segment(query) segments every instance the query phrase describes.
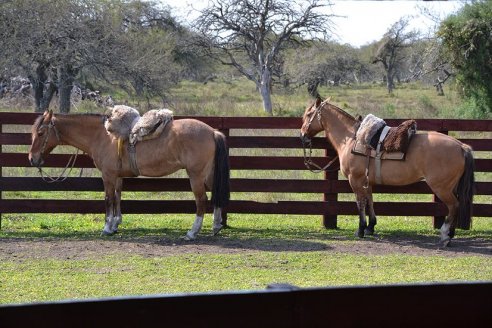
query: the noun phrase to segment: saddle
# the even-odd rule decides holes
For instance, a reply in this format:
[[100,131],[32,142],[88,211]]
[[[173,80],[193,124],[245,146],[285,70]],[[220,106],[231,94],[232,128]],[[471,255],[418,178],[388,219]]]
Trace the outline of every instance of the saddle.
[[404,160],[412,137],[416,132],[416,120],[408,120],[395,127],[391,127],[387,126],[384,120],[378,118],[370,113],[361,123],[356,134],[356,141],[351,153],[368,157],[366,175],[368,175],[369,158],[375,158],[376,176],[376,184],[382,184],[381,173],[381,160]]
[[118,139],[118,155],[121,159],[124,141],[129,139],[128,148],[131,170],[136,176],[140,175],[136,161],[136,152],[135,147],[137,142],[157,138],[164,130],[168,123],[173,120],[173,112],[167,109],[151,110],[140,116],[137,110],[127,106],[120,105],[114,107],[104,124],[107,131]]

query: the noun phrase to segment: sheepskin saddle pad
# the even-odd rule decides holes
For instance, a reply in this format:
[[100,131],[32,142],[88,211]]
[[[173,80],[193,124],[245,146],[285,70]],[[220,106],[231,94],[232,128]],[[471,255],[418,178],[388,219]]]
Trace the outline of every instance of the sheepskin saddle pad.
[[134,145],[139,141],[152,139],[158,137],[163,131],[167,124],[173,120],[173,112],[167,109],[151,110],[141,116],[137,110],[131,107],[122,105],[116,105],[108,115],[108,118],[105,122],[105,127],[108,132],[115,137],[122,140],[126,140],[129,139],[130,144]]
[[[395,127],[389,127],[385,129],[387,125],[385,121],[371,114],[369,114],[364,118],[359,127],[356,134],[356,141],[353,152],[358,154],[367,155],[367,148],[371,148],[371,156],[374,157],[377,155],[376,149],[380,152],[384,152],[382,159],[396,159],[403,160],[406,153],[412,137],[416,132],[416,120],[408,120]],[[383,138],[381,145],[378,150],[378,144],[380,141],[383,131],[388,133]]]
[[167,124],[173,120],[173,112],[167,109],[160,109],[158,110],[151,110],[145,113],[136,123],[133,127],[130,134],[129,138],[131,144],[135,144],[139,141],[149,140],[158,137],[162,133]]

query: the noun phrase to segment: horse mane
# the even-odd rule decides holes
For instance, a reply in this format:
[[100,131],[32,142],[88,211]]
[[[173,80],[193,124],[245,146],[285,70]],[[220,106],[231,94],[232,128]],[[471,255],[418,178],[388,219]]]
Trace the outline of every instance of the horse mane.
[[347,112],[342,109],[331,103],[329,103],[330,98],[329,98],[323,102],[322,105],[328,104],[328,105],[332,107],[340,113],[347,118],[348,118],[355,121],[356,119],[356,118]]
[[41,115],[36,118],[32,127],[32,133],[33,133],[38,130],[42,123],[43,119],[43,115]]

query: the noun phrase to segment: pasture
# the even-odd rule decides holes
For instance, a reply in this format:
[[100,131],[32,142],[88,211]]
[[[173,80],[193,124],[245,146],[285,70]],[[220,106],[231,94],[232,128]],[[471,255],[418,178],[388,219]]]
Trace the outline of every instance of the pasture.
[[[125,214],[119,234],[109,237],[99,236],[105,219],[103,214],[16,214],[2,214],[2,229],[0,233],[0,304],[112,296],[224,290],[263,289],[270,283],[288,283],[302,287],[449,281],[492,280],[492,217],[476,218],[470,231],[457,231],[453,246],[442,250],[437,246],[438,232],[432,227],[432,217],[378,217],[377,236],[363,239],[354,237],[358,222],[355,216],[339,216],[337,230],[327,230],[321,226],[319,215],[228,214],[229,227],[213,238],[210,234],[212,219],[210,214],[205,216],[203,233],[193,243],[180,240],[192,223],[194,215],[174,214]],[[365,112],[354,108],[352,100],[376,95],[391,104],[372,112],[385,117],[434,117],[438,114],[450,113],[449,108],[458,105],[452,93],[446,98],[432,98],[431,91],[409,88],[389,97],[372,87],[353,91],[343,88],[336,90],[335,99],[352,114]],[[248,94],[249,85],[229,87],[229,91],[237,89],[245,93],[229,98],[234,99],[244,97],[244,101],[228,100],[226,93],[211,94],[214,84],[210,83],[207,87],[194,86],[194,100],[190,98],[191,87],[186,84],[176,91],[174,102],[177,114],[258,116],[256,93]],[[14,198],[103,199],[102,192],[12,192],[3,197]],[[300,116],[309,98],[294,93],[292,97],[279,95],[277,113],[289,116]],[[311,172],[232,171],[234,177],[277,178],[315,178]],[[249,193],[239,196],[264,201],[283,199],[312,200],[311,194],[281,194]],[[123,192],[123,199],[133,200],[160,199],[176,199],[176,195],[164,192]],[[376,200],[396,202],[429,199],[430,195],[382,195],[376,195]],[[29,168],[15,173],[3,167],[2,176],[36,176],[36,171]],[[414,113],[415,103],[406,103],[415,94],[418,101],[436,108],[434,113],[426,111],[423,105]],[[479,173],[478,181],[490,181],[490,173]],[[491,196],[479,196],[480,203],[491,203]],[[298,150],[267,150],[289,155]],[[353,200],[352,194],[341,194],[339,200]],[[491,158],[490,152],[480,152],[478,158]],[[98,172],[89,170],[83,174],[98,177]],[[418,100],[428,94],[428,101]],[[188,198],[189,194],[183,193],[179,197]]]

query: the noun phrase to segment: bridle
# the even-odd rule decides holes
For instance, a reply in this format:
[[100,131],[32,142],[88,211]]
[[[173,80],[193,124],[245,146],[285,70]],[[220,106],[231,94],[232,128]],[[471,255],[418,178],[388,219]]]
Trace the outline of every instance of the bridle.
[[[301,137],[301,141],[303,146],[304,164],[308,170],[314,173],[327,172],[335,172],[339,170],[338,168],[328,170],[328,168],[338,160],[338,154],[328,163],[322,167],[312,161],[312,139],[306,138]],[[321,110],[325,102],[322,102],[315,110],[315,111],[309,120],[307,126],[306,130],[308,130],[312,123],[316,116],[320,125],[324,130],[323,122],[322,124]],[[307,154],[306,146],[310,147],[309,148],[309,153]]]
[[[75,164],[79,151],[77,147],[76,153],[72,155],[69,159],[67,164],[60,175],[57,177],[53,177],[49,175],[49,174],[42,170],[41,166],[37,166],[39,172],[43,181],[50,183],[57,182],[61,182],[65,181],[68,177]],[[45,152],[46,148],[51,132],[54,131],[56,137],[59,143],[60,141],[60,135],[55,125],[53,118],[51,118],[49,123],[41,125],[40,127],[44,126],[47,127],[47,131],[46,136],[42,144],[40,152],[41,156]],[[80,174],[82,176],[82,168]],[[67,173],[67,169],[69,170]]]

